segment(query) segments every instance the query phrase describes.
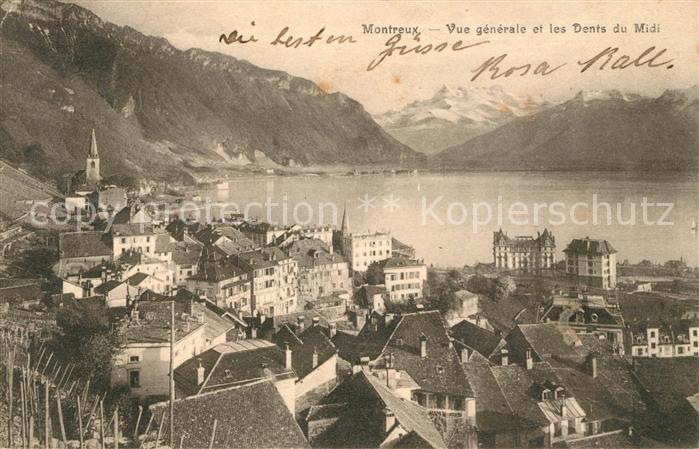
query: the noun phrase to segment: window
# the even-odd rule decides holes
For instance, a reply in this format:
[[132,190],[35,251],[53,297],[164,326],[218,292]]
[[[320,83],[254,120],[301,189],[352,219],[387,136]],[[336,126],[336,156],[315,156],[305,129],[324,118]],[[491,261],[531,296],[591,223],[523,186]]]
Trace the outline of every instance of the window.
[[650,331],[650,338],[655,338],[655,331]]
[[129,371],[129,384],[131,388],[136,388],[140,387],[140,371],[136,370],[131,370],[133,371]]
[[135,363],[140,362],[140,356],[137,355],[133,356],[133,355],[129,357],[129,362],[131,363]]
[[656,343],[651,343],[651,349],[655,349],[656,347]]

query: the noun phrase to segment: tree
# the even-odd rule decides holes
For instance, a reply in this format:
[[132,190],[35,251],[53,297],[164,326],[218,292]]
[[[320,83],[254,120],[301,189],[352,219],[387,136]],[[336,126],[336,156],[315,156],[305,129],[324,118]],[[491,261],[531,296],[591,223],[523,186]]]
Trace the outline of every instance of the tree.
[[512,293],[516,290],[516,284],[514,280],[508,275],[504,275],[498,277],[495,282],[493,288],[493,297],[498,300],[506,299]]
[[55,339],[54,343],[62,357],[74,364],[76,372],[91,380],[91,387],[98,392],[106,391],[110,388],[112,360],[119,350],[120,340],[118,332],[111,329],[109,313],[107,307],[100,302],[88,301],[75,301],[67,303],[57,312],[57,323],[61,331]]
[[372,262],[368,267],[365,275],[366,283],[373,285],[379,285],[384,283],[383,267],[380,262]]
[[50,279],[55,276],[51,268],[58,260],[58,256],[56,251],[52,249],[43,247],[27,248],[20,254],[19,259],[8,268],[8,272],[11,276],[18,277],[26,277]]

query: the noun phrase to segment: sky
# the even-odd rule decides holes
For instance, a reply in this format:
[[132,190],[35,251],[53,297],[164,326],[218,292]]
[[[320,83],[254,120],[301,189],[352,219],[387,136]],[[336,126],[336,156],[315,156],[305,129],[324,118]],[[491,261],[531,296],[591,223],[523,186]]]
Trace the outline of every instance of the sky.
[[[361,102],[369,112],[375,114],[398,108],[413,101],[432,97],[440,87],[484,87],[499,85],[508,92],[559,101],[572,97],[578,90],[602,90],[613,89],[655,96],[670,88],[685,88],[696,84],[699,71],[699,49],[697,3],[660,1],[644,2],[607,2],[601,3],[560,1],[532,2],[418,2],[362,1],[296,2],[170,1],[76,0],[78,4],[91,10],[106,21],[129,26],[148,35],[162,36],[180,50],[195,47],[227,54],[265,68],[280,70],[312,80],[328,92],[340,91]],[[369,72],[366,67],[386,48],[386,42],[393,34],[364,34],[362,25],[419,27],[420,43],[410,35],[401,35],[401,43],[409,46],[448,43],[441,53],[391,55]],[[671,63],[659,68],[637,67],[614,70],[593,68],[581,74],[577,61],[589,59],[610,46],[619,48],[617,55],[628,54],[633,60],[649,47],[666,50],[655,62],[672,59]],[[474,71],[486,61],[507,53],[500,66],[501,73],[510,67],[532,64],[531,73],[492,80],[484,74],[473,80]],[[284,27],[288,27],[287,36],[308,38],[324,27],[323,38],[309,47],[289,48],[270,44]],[[527,26],[526,33],[475,34],[478,26]],[[226,44],[219,41],[219,36],[235,30],[246,38],[254,35],[258,42]],[[545,61],[552,67],[567,64],[548,76],[533,75],[534,68]],[[603,25],[607,33],[574,33],[573,23],[591,27]],[[658,24],[658,33],[633,33],[635,23]],[[325,43],[329,35],[351,35],[356,43]],[[452,51],[451,46],[460,39],[464,45],[487,42],[461,51]],[[628,33],[612,33],[616,23],[627,27]],[[566,33],[551,33],[551,27],[565,27]],[[533,33],[534,26],[542,26],[542,33]],[[471,33],[457,33],[467,26]],[[449,34],[450,23],[458,27]]]

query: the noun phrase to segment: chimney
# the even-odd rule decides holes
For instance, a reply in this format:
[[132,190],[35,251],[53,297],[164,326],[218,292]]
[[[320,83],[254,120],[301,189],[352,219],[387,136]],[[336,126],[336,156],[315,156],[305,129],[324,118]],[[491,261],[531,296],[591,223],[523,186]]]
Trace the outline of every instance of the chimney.
[[501,365],[503,366],[507,366],[508,364],[508,350],[504,348],[502,348],[501,351]]
[[385,418],[385,431],[388,433],[395,426],[396,420],[394,413],[389,409],[384,407],[383,411]]
[[329,328],[329,334],[331,339],[336,335],[337,331],[337,324],[335,323],[330,323]]
[[461,359],[462,363],[467,362],[469,357],[469,353],[468,348],[464,346],[461,350]]
[[531,370],[533,367],[533,360],[532,356],[531,349],[527,349],[526,352],[526,359],[525,361],[527,370]]
[[312,368],[315,369],[318,365],[318,354],[317,349],[315,346],[314,349],[312,361]]
[[314,327],[318,325],[319,323],[319,318],[318,316],[314,316],[312,319],[312,326]]
[[285,349],[285,367],[287,370],[292,369],[292,351],[289,346],[290,345],[286,344]]
[[426,337],[423,332],[420,337],[420,357],[424,359],[427,355],[427,337]]
[[197,359],[198,363],[197,370],[197,385],[200,385],[204,383],[205,377],[205,368],[202,366],[201,359]]
[[304,316],[302,315],[297,318],[298,332],[299,333],[303,332],[304,328]]
[[596,355],[592,355],[590,360],[590,364],[591,374],[592,378],[597,378],[597,357]]

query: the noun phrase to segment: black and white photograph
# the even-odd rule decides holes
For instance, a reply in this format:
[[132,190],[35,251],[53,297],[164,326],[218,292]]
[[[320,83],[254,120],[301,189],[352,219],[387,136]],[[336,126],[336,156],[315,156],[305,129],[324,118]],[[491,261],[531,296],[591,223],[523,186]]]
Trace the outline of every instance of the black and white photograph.
[[0,448],[22,449],[531,448],[586,449],[699,448],[699,5],[696,1],[177,0],[0,0]]

